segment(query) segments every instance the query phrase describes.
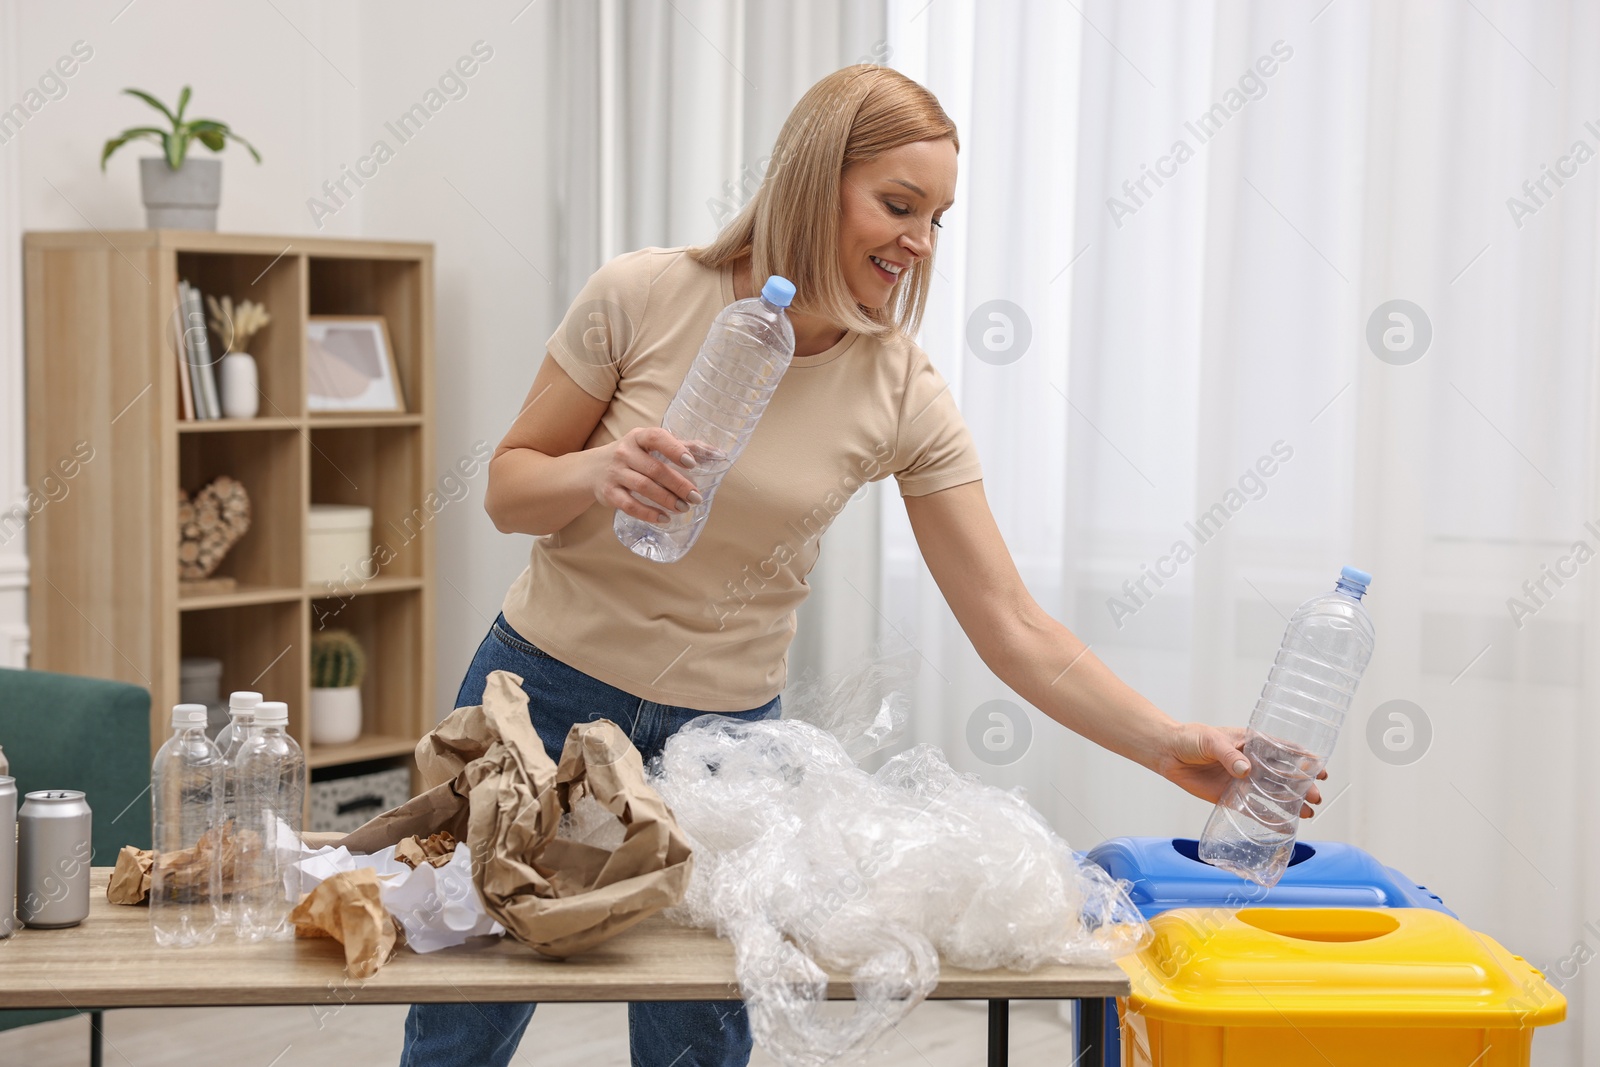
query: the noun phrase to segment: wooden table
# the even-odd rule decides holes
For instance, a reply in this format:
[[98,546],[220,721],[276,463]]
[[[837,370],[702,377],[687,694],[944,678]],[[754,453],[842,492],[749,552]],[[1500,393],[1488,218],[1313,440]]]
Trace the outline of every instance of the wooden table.
[[[91,880],[91,913],[81,925],[63,930],[19,930],[9,942],[0,941],[0,1008],[101,1008],[190,1006],[396,1004],[427,1002],[598,1002],[739,1000],[731,944],[706,931],[679,926],[655,916],[584,954],[566,961],[547,960],[508,938],[485,939],[422,956],[404,948],[370,980],[345,977],[341,946],[329,938],[242,944],[231,939],[192,949],[160,949],[150,934],[147,908],[110,905],[104,896],[110,868],[94,868]],[[1025,974],[1006,970],[978,972],[945,965],[931,999],[983,999],[989,1001],[989,1065],[1006,1064],[1006,1008],[1011,999],[1075,999],[1083,1001],[1071,1065],[1101,1062],[1103,999],[1129,993],[1128,978],[1115,964],[1047,966]],[[848,977],[829,971],[829,1000],[853,999]]]

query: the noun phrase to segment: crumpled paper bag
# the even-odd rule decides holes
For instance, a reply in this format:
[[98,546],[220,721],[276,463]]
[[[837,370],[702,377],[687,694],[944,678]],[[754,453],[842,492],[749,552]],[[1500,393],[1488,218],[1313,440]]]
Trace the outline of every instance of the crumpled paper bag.
[[154,854],[152,850],[143,850],[131,845],[125,845],[119,852],[112,874],[107,886],[107,899],[111,904],[134,905],[146,902],[149,894]]
[[440,831],[424,839],[416,835],[399,842],[395,847],[394,859],[414,869],[425,863],[436,868],[446,866],[453,858],[457,845],[455,838],[447,831]]
[[[552,764],[531,722],[520,676],[497,670],[488,676],[483,705],[457,708],[417,744],[415,756],[426,790],[405,804],[376,817],[338,842],[351,852],[375,852],[411,836],[446,831],[468,844],[473,861],[473,881],[486,909],[516,940],[545,955],[561,959],[597,945],[684,898],[694,864],[689,843],[661,796],[647,783],[640,755],[617,725],[604,719],[574,725],[566,738],[559,766]],[[583,795],[593,796],[627,828],[622,844],[613,851],[557,837],[562,815]]]
[[[220,847],[221,876],[225,886],[233,885],[242,842],[248,845],[256,838],[253,831],[234,831],[232,821],[204,831],[194,846],[167,854],[165,864],[166,875],[177,888],[192,888],[207,876],[211,864],[217,861],[217,852]],[[129,845],[120,850],[107,890],[107,899],[112,904],[135,905],[146,903],[152,883],[155,852]]]
[[319,884],[290,912],[289,921],[294,925],[296,937],[333,937],[344,946],[347,975],[357,979],[370,978],[393,956],[400,943],[397,924],[381,903],[377,873],[368,867],[339,872]]

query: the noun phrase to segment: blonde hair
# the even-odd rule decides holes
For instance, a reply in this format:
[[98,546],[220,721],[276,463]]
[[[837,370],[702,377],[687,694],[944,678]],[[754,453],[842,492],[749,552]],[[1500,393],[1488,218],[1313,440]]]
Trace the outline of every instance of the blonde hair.
[[793,307],[842,329],[882,337],[897,329],[914,337],[924,312],[933,266],[932,254],[903,272],[892,301],[880,310],[861,307],[851,293],[839,263],[842,173],[848,167],[909,143],[948,138],[960,151],[956,127],[930,91],[898,71],[871,63],[842,68],[815,83],[794,106],[781,129],[758,191],[711,244],[688,249],[690,257],[718,270],[749,256],[752,282],[758,288],[771,273],[793,281],[797,291]]

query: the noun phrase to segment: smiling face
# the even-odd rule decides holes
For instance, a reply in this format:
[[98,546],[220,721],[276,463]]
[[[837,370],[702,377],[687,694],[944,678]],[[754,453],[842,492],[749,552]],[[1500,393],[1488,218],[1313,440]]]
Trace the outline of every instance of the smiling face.
[[840,269],[856,301],[864,307],[877,309],[889,304],[903,271],[933,254],[933,229],[954,200],[957,172],[957,150],[949,138],[906,144],[844,169],[841,185]]

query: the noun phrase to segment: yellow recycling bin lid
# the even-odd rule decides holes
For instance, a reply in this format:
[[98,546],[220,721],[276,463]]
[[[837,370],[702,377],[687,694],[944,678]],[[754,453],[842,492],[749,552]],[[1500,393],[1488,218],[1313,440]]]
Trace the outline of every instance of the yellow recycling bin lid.
[[1566,999],[1534,968],[1485,935],[1473,931],[1453,917],[1428,909],[1204,909],[1176,909],[1151,919],[1152,938],[1141,951],[1120,961],[1132,981],[1129,1008],[1155,1021],[1222,1026],[1435,1027],[1523,1028],[1556,1024],[1566,1017]]

